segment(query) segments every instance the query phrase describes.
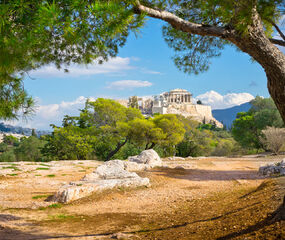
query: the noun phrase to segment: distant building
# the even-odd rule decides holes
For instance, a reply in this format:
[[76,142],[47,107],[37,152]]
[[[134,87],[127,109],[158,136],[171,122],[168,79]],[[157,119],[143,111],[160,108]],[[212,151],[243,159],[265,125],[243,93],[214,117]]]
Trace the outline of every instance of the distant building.
[[210,106],[200,104],[196,104],[192,103],[192,94],[186,90],[182,89],[175,89],[168,92],[163,93],[154,97],[153,105],[152,110],[152,114],[158,113],[163,114],[179,114],[185,117],[190,117],[200,122],[211,123],[217,125],[219,128],[224,126],[212,116],[212,111]]
[[[214,124],[218,127],[223,127],[223,124],[218,121],[214,118],[212,114],[212,110],[210,106],[201,104],[196,104],[192,102],[192,94],[188,91],[184,89],[174,89],[170,91],[162,93],[158,95],[152,97],[137,98],[139,108],[144,115],[152,115],[156,113],[163,114],[179,114],[185,117],[190,117],[194,120],[201,122]],[[125,106],[129,106],[128,100],[116,100],[120,103]]]

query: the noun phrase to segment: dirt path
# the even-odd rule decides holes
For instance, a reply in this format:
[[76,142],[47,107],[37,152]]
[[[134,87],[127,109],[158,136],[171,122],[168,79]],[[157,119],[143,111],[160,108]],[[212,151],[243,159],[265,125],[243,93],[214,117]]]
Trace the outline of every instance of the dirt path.
[[[94,170],[99,163],[95,161],[71,161],[46,163],[47,166],[28,163],[23,163],[16,165],[2,165],[2,171],[12,170],[4,177],[0,177],[0,240],[21,239],[110,239],[112,234],[120,232],[128,239],[271,239],[285,239],[285,224],[281,222],[274,222],[269,224],[268,215],[276,209],[281,201],[282,191],[284,195],[285,178],[266,180],[257,174],[258,167],[267,163],[281,160],[276,158],[248,159],[244,158],[203,158],[177,162],[171,161],[164,162],[172,168],[160,168],[138,174],[142,176],[149,177],[152,184],[150,188],[126,189],[118,189],[90,196],[67,205],[53,204],[44,200],[54,193],[63,182],[79,180],[83,175]],[[10,166],[15,168],[6,168]]]

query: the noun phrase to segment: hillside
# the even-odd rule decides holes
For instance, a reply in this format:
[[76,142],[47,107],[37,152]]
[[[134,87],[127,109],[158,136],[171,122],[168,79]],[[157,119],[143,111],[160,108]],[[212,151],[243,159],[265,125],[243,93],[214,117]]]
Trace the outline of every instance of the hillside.
[[222,109],[212,110],[213,117],[224,124],[228,128],[230,128],[232,124],[236,117],[236,114],[240,112],[245,112],[249,110],[251,106],[250,102],[248,102],[240,105],[225,109]]
[[[21,134],[26,136],[30,136],[32,133],[32,129],[30,128],[25,128],[18,126],[13,126],[8,124],[4,124],[3,122],[1,123],[0,124],[0,132],[4,133],[8,133]],[[50,134],[50,132],[48,131],[39,130],[35,130],[37,135],[39,136],[44,135]]]

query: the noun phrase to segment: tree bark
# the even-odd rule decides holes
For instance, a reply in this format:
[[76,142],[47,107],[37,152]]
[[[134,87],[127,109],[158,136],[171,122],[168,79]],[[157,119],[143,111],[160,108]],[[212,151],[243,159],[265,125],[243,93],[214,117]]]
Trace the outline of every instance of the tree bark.
[[248,27],[248,34],[241,37],[239,36],[235,38],[236,40],[235,45],[239,47],[243,51],[247,53],[261,65],[266,73],[268,90],[278,109],[285,124],[285,56],[276,46],[271,43],[270,39],[267,38],[264,32],[262,23],[260,18],[257,12],[255,10],[252,17],[253,21],[252,25]]
[[128,139],[126,138],[124,142],[120,143],[120,141],[117,145],[116,148],[109,153],[106,159],[106,161],[109,161],[121,148],[122,147],[127,143]]

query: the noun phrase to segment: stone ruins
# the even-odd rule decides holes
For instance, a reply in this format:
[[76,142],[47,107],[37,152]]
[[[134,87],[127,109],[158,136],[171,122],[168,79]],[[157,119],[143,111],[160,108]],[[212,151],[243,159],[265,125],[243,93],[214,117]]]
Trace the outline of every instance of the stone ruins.
[[[186,90],[182,89],[174,89],[170,91],[162,93],[151,98],[137,98],[139,110],[140,109],[144,115],[152,115],[156,113],[163,114],[179,114],[185,117],[190,117],[195,120],[201,122],[214,124],[218,127],[223,127],[223,125],[212,116],[212,110],[210,106],[201,104],[196,104],[192,102],[192,94]],[[130,102],[132,98],[128,100],[118,100],[121,104],[126,106],[130,106],[131,104]]]

